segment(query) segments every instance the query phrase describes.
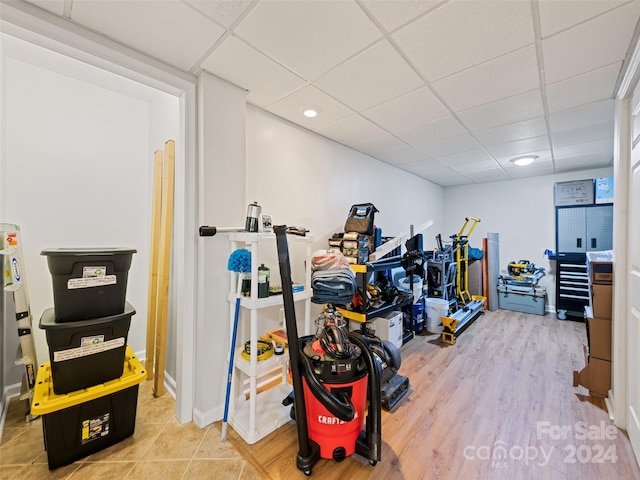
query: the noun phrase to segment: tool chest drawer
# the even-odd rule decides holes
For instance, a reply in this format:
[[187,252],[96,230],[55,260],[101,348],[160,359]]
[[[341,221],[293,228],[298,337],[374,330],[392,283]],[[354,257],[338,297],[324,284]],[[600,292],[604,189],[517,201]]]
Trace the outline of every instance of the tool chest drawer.
[[566,310],[567,315],[582,318],[584,306],[589,305],[589,281],[586,263],[586,259],[579,258],[570,260],[564,259],[558,261],[557,266],[556,291],[557,305],[556,310]]

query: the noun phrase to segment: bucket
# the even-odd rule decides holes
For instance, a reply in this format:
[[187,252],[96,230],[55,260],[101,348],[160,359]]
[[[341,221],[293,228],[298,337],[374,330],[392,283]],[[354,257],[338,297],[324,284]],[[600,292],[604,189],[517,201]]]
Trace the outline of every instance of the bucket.
[[[413,302],[415,305],[422,296],[423,280],[417,275],[413,275]],[[401,288],[407,291],[411,291],[411,280],[408,276],[399,280],[398,283],[399,288]]]
[[426,327],[429,332],[434,333],[441,333],[444,328],[442,325],[440,317],[448,315],[448,301],[440,298],[426,298],[425,301],[426,307],[427,323]]

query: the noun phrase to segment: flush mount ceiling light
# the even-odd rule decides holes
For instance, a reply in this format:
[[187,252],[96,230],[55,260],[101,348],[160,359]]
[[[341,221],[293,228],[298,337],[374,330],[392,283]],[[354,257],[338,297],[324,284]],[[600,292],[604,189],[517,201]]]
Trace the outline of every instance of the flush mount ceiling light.
[[529,165],[534,162],[537,158],[540,158],[536,155],[525,155],[527,156],[522,156],[511,159],[510,162],[517,166],[525,166]]
[[318,115],[319,111],[319,108],[310,106],[308,107],[303,108],[302,112],[305,117],[310,118],[314,118]]

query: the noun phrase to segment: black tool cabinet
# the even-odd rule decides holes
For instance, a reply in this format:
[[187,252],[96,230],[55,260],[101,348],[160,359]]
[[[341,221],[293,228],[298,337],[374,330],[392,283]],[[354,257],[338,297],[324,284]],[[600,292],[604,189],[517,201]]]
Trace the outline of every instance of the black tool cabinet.
[[592,251],[612,250],[613,244],[613,204],[595,204],[593,205],[567,206],[556,206],[556,254],[554,258],[557,262],[556,275],[556,311],[565,310],[568,317],[576,317],[583,320],[585,306],[589,304],[589,289],[586,262],[586,253]]

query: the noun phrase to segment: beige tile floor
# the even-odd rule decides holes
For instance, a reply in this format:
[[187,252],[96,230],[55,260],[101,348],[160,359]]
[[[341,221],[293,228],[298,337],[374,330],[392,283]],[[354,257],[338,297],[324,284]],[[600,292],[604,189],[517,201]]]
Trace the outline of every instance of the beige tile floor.
[[168,394],[156,399],[152,393],[152,383],[145,381],[139,386],[135,434],[118,443],[66,466],[60,467],[52,471],[48,470],[47,455],[44,446],[41,419],[26,423],[24,417],[24,403],[14,398],[10,404],[0,444],[0,480],[75,479],[99,478],[103,480],[115,479],[156,480],[196,480],[205,479],[228,480],[256,480],[261,477],[250,464],[246,462],[229,441],[221,442],[219,425],[214,424],[201,429],[192,423],[179,424],[175,418],[175,402]]

